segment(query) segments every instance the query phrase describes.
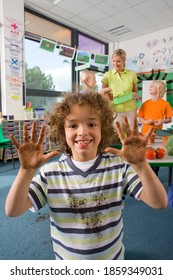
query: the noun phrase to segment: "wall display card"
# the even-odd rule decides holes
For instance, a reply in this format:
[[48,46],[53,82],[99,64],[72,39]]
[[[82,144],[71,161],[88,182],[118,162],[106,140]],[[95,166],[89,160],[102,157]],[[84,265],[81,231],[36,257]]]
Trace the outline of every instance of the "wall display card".
[[56,46],[56,42],[48,40],[44,38],[42,38],[40,44],[40,48],[47,51],[52,52],[53,52]]
[[91,55],[91,53],[87,51],[81,50],[77,50],[76,57],[76,62],[83,63],[90,63]]
[[76,49],[71,47],[67,46],[61,44],[59,48],[59,55],[60,55],[73,59],[75,54]]
[[125,67],[129,70],[137,72],[139,69],[139,59],[137,58],[128,58],[126,59],[126,63]]
[[97,64],[107,66],[109,65],[109,56],[107,55],[96,54],[95,56],[94,54],[94,63]]
[[86,69],[90,67],[90,65],[91,64],[88,63],[78,66],[75,67],[75,71],[80,71]]

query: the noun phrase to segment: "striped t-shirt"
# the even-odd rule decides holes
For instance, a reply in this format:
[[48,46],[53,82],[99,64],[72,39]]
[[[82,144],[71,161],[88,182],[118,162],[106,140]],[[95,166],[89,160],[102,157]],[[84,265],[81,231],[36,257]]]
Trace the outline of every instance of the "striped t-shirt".
[[139,178],[129,164],[125,163],[122,159],[111,154],[99,154],[94,163],[86,172],[76,167],[69,156],[62,156],[59,161],[50,163],[42,167],[40,171],[32,181],[29,192],[29,197],[35,211],[41,208],[48,203],[50,211],[51,234],[54,252],[57,259],[66,260],[103,260],[124,259],[124,249],[122,241],[123,237],[123,224],[122,217],[125,195],[128,194],[137,199],[142,189],[142,184]]

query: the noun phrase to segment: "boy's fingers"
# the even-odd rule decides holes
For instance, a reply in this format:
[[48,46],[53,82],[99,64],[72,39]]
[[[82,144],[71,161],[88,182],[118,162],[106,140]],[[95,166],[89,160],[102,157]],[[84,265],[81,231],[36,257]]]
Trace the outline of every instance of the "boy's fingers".
[[45,155],[46,161],[51,159],[52,158],[61,154],[59,151],[53,151]]
[[120,158],[122,154],[121,150],[113,148],[109,147],[111,148],[106,148],[105,151],[107,153],[111,153],[117,156],[120,156]]
[[124,134],[118,121],[117,123],[116,121],[115,126],[115,127],[120,138],[121,142],[125,139]]
[[36,142],[37,129],[37,125],[36,122],[33,122],[32,125],[31,137],[31,141],[33,142]]
[[136,116],[134,119],[133,126],[133,133],[134,135],[138,135],[138,124]]
[[131,132],[132,134],[130,127],[126,116],[124,116],[123,119],[123,123],[125,132],[127,136],[131,136]]
[[44,140],[45,135],[46,127],[45,125],[42,125],[40,131],[38,140],[38,144],[42,144]]
[[23,129],[23,137],[24,143],[28,143],[29,141],[28,127],[28,124],[24,124]]
[[20,146],[20,144],[12,134],[10,134],[9,137],[12,142],[16,147],[18,150]]

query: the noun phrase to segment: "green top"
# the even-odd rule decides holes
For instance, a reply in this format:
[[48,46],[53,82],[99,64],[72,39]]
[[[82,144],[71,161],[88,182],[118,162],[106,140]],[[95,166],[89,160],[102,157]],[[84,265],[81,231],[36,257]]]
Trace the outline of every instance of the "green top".
[[[114,98],[118,97],[123,96],[130,93],[131,92],[133,92],[133,86],[137,81],[137,77],[135,72],[125,69],[121,76],[118,73],[115,69],[108,71],[103,75],[102,82],[112,89],[113,97]],[[133,100],[129,100],[120,104],[114,104],[114,102],[111,102],[111,107],[117,112],[126,112],[134,110],[137,106],[136,107],[136,102]]]

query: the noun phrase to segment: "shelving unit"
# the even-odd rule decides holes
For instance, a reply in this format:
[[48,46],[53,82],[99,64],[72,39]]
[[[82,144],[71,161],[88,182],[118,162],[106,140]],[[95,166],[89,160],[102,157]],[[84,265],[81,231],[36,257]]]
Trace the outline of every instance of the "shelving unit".
[[[23,126],[26,122],[28,125],[29,132],[30,134],[32,123],[34,121],[38,122],[37,123],[37,137],[38,137],[41,126],[41,125],[46,122],[44,120],[2,120],[2,125],[4,137],[10,138],[8,137],[10,136],[8,135],[13,134],[20,143],[23,143]],[[44,141],[43,146],[43,150],[45,153],[51,151],[53,147],[50,142],[48,138],[48,135],[46,135]],[[7,147],[5,150],[5,155],[4,160],[8,160],[12,159],[11,156],[11,149],[10,151]],[[18,158],[18,155],[16,147],[13,144],[14,158]],[[0,159],[2,159],[2,149],[0,149]]]

